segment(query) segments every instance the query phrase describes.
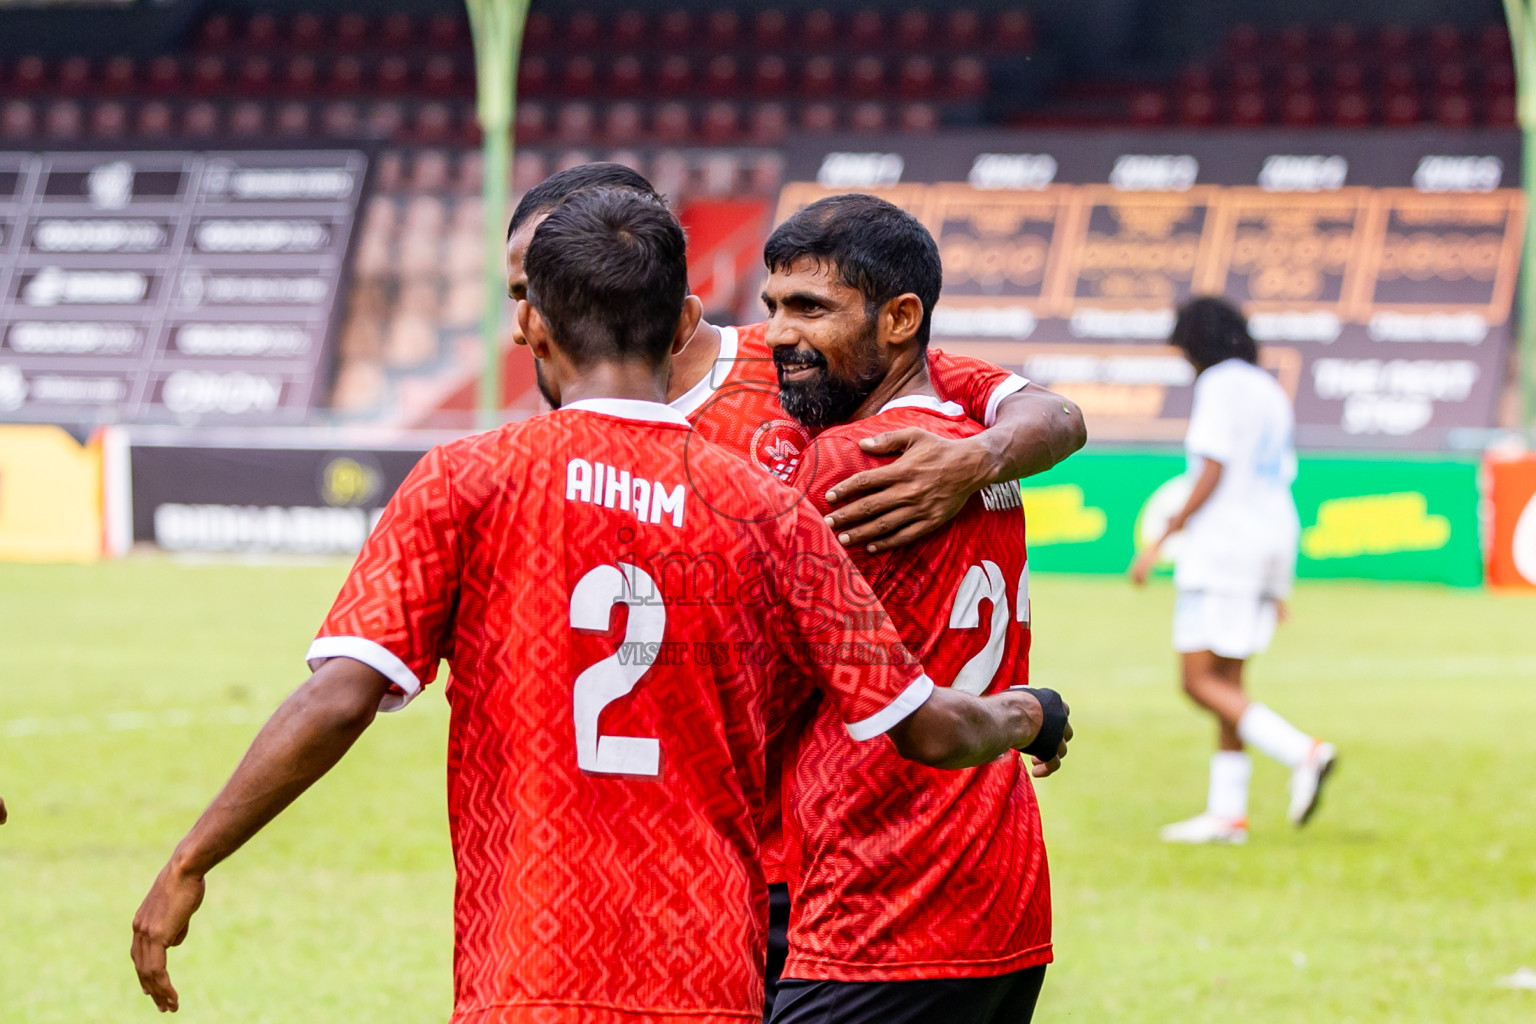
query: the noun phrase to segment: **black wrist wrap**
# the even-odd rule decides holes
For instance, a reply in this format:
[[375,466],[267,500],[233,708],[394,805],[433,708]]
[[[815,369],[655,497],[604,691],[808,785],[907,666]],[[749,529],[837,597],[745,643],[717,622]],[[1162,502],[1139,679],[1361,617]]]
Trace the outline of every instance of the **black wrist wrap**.
[[1035,696],[1041,706],[1043,714],[1041,727],[1034,741],[1026,747],[1021,748],[1022,752],[1045,761],[1053,760],[1057,756],[1068,722],[1068,713],[1060,695],[1054,690],[1037,687],[1012,687],[1011,689],[1024,690]]

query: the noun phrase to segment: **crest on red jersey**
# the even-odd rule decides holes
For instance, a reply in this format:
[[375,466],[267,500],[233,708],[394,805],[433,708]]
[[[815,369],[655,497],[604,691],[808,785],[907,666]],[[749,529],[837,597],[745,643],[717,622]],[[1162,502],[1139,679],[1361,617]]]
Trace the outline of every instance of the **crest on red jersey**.
[[752,437],[750,450],[752,457],[758,464],[781,480],[787,480],[793,473],[810,441],[809,435],[803,427],[793,421],[785,419],[775,419],[763,422]]

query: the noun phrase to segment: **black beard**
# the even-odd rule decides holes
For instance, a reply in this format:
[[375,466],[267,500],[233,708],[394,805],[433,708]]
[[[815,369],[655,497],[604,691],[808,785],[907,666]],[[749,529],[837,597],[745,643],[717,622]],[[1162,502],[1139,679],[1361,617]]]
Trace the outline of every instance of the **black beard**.
[[546,382],[542,369],[542,362],[535,359],[536,384],[540,393],[553,410],[560,408],[560,403]]
[[[860,365],[853,376],[843,377],[832,373],[824,356],[817,352],[788,349],[775,350],[774,357],[780,383],[780,404],[792,418],[812,431],[818,431],[847,421],[884,378],[884,369],[879,365],[874,342],[874,329],[867,330],[853,346]],[[807,379],[786,382],[783,375],[786,368],[816,366],[820,372]]]

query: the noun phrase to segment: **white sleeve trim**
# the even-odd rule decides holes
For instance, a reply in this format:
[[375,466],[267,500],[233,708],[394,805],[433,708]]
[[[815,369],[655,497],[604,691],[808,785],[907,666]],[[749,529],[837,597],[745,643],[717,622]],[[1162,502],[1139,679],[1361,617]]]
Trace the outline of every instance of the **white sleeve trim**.
[[1012,374],[997,386],[989,397],[986,405],[983,426],[989,428],[995,425],[998,408],[1002,401],[1025,388],[1030,383],[1027,379],[1017,374]]
[[846,724],[847,731],[855,741],[866,741],[889,731],[925,703],[933,691],[936,684],[924,673],[887,706],[875,714],[857,722]]
[[400,658],[375,641],[355,636],[330,636],[317,638],[312,643],[306,655],[306,661],[337,657],[347,657],[369,666],[382,674],[401,689],[403,693],[389,692],[380,700],[379,712],[393,712],[402,709],[421,692],[422,683]]

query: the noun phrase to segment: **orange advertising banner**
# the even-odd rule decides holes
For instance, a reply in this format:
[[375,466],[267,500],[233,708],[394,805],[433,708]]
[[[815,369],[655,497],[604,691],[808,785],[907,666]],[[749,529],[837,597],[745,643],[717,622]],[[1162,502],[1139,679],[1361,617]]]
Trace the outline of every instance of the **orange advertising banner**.
[[1536,587],[1536,456],[1518,459],[1492,461],[1489,466],[1492,531],[1487,580],[1491,586]]

